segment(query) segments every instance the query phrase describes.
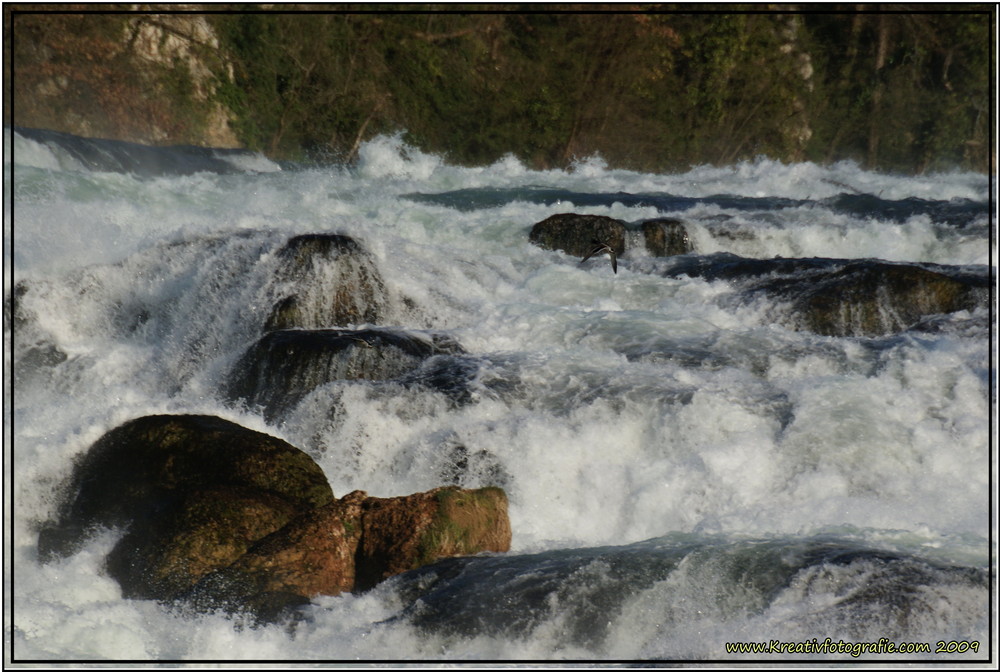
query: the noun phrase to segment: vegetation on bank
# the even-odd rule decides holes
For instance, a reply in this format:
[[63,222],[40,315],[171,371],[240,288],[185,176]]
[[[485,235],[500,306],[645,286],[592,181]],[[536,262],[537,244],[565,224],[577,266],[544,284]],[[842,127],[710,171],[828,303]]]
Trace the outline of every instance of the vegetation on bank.
[[[598,152],[612,166],[654,171],[705,163],[728,163],[761,155],[787,161],[853,159],[875,169],[911,172],[959,167],[987,172],[990,167],[992,40],[995,17],[988,5],[948,5],[936,11],[927,5],[892,5],[885,14],[857,5],[824,5],[821,11],[720,12],[717,5],[699,13],[693,6],[640,5],[637,12],[602,12],[596,4],[565,13],[566,7],[478,5],[467,8],[449,4],[447,13],[391,12],[401,6],[335,6],[332,14],[315,5],[283,6],[280,13],[239,12],[205,15],[219,42],[208,63],[215,76],[212,101],[227,108],[238,141],[276,158],[351,160],[362,141],[380,133],[403,131],[412,145],[462,164],[487,164],[510,152],[533,167],[556,167]],[[173,124],[196,133],[203,104],[182,104],[191,79],[178,58],[175,70],[145,80],[156,82],[161,108],[181,119]],[[40,60],[28,47],[45,39],[43,21],[37,36],[18,32],[15,66],[30,73]],[[126,99],[143,84],[133,71],[118,99]],[[84,69],[88,61],[66,53],[64,68]],[[127,52],[119,65],[105,58],[100,68],[127,67]],[[114,15],[88,15],[90,21],[114,22]],[[65,49],[86,49],[65,38]]]

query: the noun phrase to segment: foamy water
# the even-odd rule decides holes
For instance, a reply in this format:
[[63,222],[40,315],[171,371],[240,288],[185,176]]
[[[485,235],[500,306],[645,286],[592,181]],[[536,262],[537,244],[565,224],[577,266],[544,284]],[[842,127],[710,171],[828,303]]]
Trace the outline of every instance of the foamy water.
[[[697,252],[749,256],[869,258],[969,266],[991,263],[986,212],[954,226],[932,213],[858,215],[837,196],[871,194],[883,203],[922,199],[959,208],[988,200],[988,180],[970,172],[906,178],[865,172],[854,164],[783,164],[766,160],[663,176],[610,169],[595,157],[564,171],[531,171],[509,156],[491,167],[461,168],[406,146],[398,136],[377,138],[361,147],[358,166],[283,171],[259,157],[242,165],[256,172],[144,178],[81,169],[50,147],[13,135],[14,164],[5,156],[6,222],[13,220],[13,279],[30,287],[20,305],[35,318],[29,335],[57,345],[67,360],[18,380],[9,419],[13,424],[15,614],[11,636],[18,659],[302,660],[589,659],[762,660],[726,654],[725,642],[841,638],[978,641],[980,659],[990,646],[988,593],[978,577],[990,563],[989,343],[985,311],[952,315],[943,329],[872,339],[823,337],[782,327],[766,302],[734,305],[728,283],[656,275],[656,260],[639,250],[625,254],[615,275],[605,259],[586,262],[528,243],[530,225],[561,211],[607,215],[631,222],[667,215],[685,219]],[[79,455],[106,431],[134,417],[162,412],[214,414],[281,437],[313,454],[339,497],[356,488],[378,497],[408,494],[443,484],[459,444],[469,451],[462,486],[502,485],[509,494],[513,544],[506,566],[473,565],[451,608],[472,618],[478,597],[516,605],[533,618],[522,628],[514,615],[462,632],[438,617],[433,596],[414,608],[405,576],[361,596],[318,597],[298,627],[241,628],[222,615],[190,615],[150,602],[125,600],[101,566],[118,533],[99,534],[80,553],[44,566],[36,560],[37,525],[54,512],[58,487]],[[473,403],[457,407],[433,392],[332,382],[313,391],[286,417],[269,426],[257,412],[224,403],[219,386],[243,350],[256,338],[274,298],[274,253],[291,234],[347,233],[373,253],[393,300],[383,325],[447,331],[479,362]],[[849,544],[919,563],[903,593],[918,601],[921,615],[901,620],[891,606],[879,612],[862,590],[884,567],[871,557],[849,564],[792,559],[769,592],[766,568],[825,543]],[[550,572],[554,587],[538,605],[499,579],[506,571],[527,581]],[[617,193],[703,198],[678,212],[613,196]],[[731,208],[709,199],[717,194],[759,200]],[[537,188],[568,195],[556,203],[530,196]],[[572,194],[600,195],[600,204],[576,205]],[[435,195],[456,194],[463,208]],[[947,659],[977,659],[971,650]],[[765,199],[795,201],[783,208]]]

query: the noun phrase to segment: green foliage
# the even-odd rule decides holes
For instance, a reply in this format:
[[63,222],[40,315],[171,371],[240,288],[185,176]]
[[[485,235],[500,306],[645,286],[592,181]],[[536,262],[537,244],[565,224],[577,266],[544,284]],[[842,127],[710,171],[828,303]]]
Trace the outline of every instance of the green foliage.
[[986,172],[989,168],[987,129],[990,119],[987,102],[990,76],[995,64],[990,61],[990,42],[995,16],[983,11],[976,13],[909,13],[842,16],[807,15],[806,20],[815,44],[815,53],[823,55],[824,95],[818,109],[814,143],[817,149],[825,149],[825,159],[850,157],[882,169],[908,171],[965,166]]
[[874,168],[912,172],[953,167],[990,171],[990,130],[996,124],[990,96],[995,15],[986,5],[904,6],[892,13],[857,13],[854,5],[824,5],[825,12],[787,13],[772,9],[706,13],[693,6],[642,6],[647,12],[607,12],[599,6],[572,12],[518,13],[505,6],[453,6],[445,13],[365,6],[365,13],[311,11],[233,12],[207,16],[219,39],[219,48],[192,42],[201,63],[215,73],[214,100],[204,101],[205,83],[185,59],[153,63],[131,48],[140,23],[170,28],[159,15],[61,12],[15,15],[15,40],[5,40],[18,113],[7,121],[71,131],[81,124],[96,135],[143,141],[153,129],[158,142],[201,142],[219,102],[231,113],[233,129],[243,144],[277,158],[350,161],[363,141],[383,132],[405,131],[408,142],[457,163],[485,165],[511,153],[534,167],[561,167],[598,152],[610,165],[643,170],[673,170],[700,163],[728,163],[761,155],[788,161],[854,159]]

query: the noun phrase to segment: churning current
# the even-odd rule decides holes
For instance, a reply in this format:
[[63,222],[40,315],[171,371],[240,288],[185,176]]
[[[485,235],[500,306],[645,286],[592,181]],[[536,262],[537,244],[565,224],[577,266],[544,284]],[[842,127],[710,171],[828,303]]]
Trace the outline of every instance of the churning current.
[[[16,660],[390,660],[981,661],[990,655],[990,309],[989,179],[969,172],[899,177],[865,171],[855,164],[784,164],[764,159],[667,175],[611,169],[597,157],[582,158],[568,170],[531,171],[511,156],[489,166],[459,168],[386,135],[367,142],[351,167],[285,167],[245,152],[186,156],[8,128],[5,146],[5,365],[15,393],[5,408],[6,457],[13,501],[13,645]],[[293,622],[253,626],[219,613],[191,613],[151,601],[125,599],[102,563],[122,530],[101,530],[74,554],[45,564],[38,559],[38,530],[54,513],[74,462],[104,433],[133,418],[158,413],[211,414],[281,438],[311,454],[339,497],[358,488],[381,498],[449,485],[504,488],[514,537],[510,553],[449,559],[394,577],[366,593],[315,598]],[[283,282],[275,273],[275,254],[292,236],[316,233],[348,235],[367,251],[381,277],[377,309],[346,325],[440,332],[462,346],[463,356],[427,376],[460,378],[461,395],[439,386],[328,380],[271,406],[225,395],[229,373],[256,340]],[[910,315],[895,301],[910,291],[891,282],[877,286],[874,312],[888,317],[871,329],[807,312],[834,300],[813,291],[827,278],[907,265],[980,287],[964,305]],[[563,212],[611,217],[626,224],[626,247],[613,270],[608,256],[578,257],[528,240],[533,225]],[[680,222],[687,247],[678,255],[655,254],[643,241],[641,223],[666,217]],[[317,296],[334,290],[333,269],[318,269]]]

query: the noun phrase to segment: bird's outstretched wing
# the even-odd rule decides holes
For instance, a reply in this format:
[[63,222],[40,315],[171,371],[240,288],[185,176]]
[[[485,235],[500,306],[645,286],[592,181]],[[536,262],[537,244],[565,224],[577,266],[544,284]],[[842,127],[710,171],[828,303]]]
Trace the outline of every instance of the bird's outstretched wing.
[[580,263],[582,263],[586,261],[592,257],[610,250],[609,246],[602,244],[595,246],[586,256],[584,256]]
[[614,250],[610,245],[603,243],[597,243],[595,240],[595,247],[581,260],[581,264],[594,256],[605,253],[609,255],[614,273],[617,273],[617,256]]

